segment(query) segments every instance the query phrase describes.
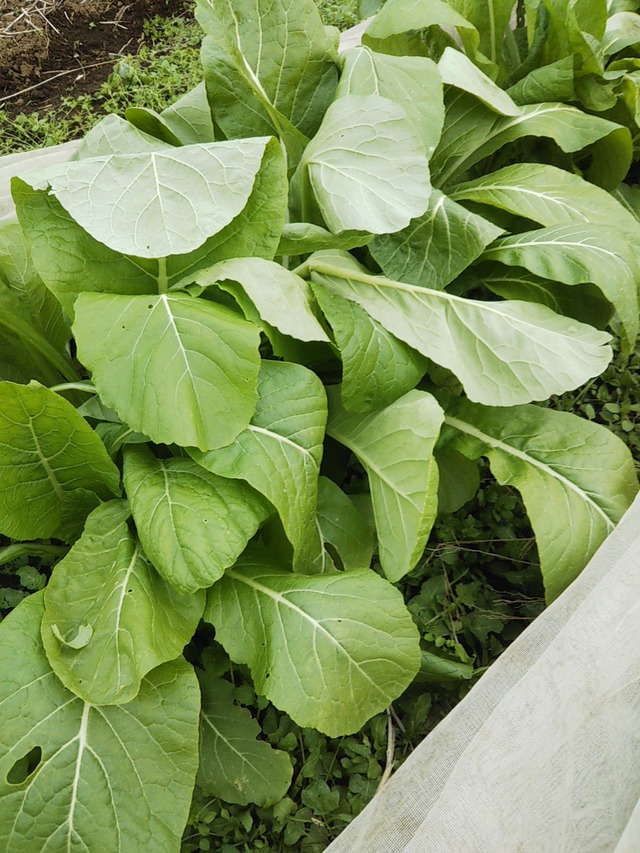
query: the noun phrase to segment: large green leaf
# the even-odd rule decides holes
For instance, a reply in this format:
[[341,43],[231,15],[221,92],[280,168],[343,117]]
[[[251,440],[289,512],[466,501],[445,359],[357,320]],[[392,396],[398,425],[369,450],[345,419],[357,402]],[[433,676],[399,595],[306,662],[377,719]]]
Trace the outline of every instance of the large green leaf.
[[190,459],[180,458],[158,459],[146,447],[130,446],[125,450],[124,483],[139,537],[148,558],[162,576],[181,593],[192,593],[217,581],[226,568],[234,564],[259,526],[271,512],[271,508],[259,494],[243,482],[215,476]]
[[[220,72],[215,82],[213,108],[216,120],[227,133],[229,127],[248,122],[251,128],[251,115],[257,107],[272,107],[265,113],[272,122],[276,111],[291,122],[303,134],[311,138],[316,132],[323,114],[333,98],[337,81],[335,45],[326,33],[316,6],[311,0],[221,0],[197,0],[196,17],[220,53],[232,60],[244,83],[245,92],[230,90],[228,94],[245,95],[239,99],[225,97],[233,66],[229,61],[226,78]],[[257,98],[256,107],[250,102]]]
[[463,53],[448,46],[437,64],[443,82],[472,94],[486,105],[493,111],[505,116],[515,116],[520,114],[520,109],[508,94],[489,77],[485,74]]
[[345,408],[351,411],[364,412],[384,407],[415,387],[427,370],[428,362],[422,355],[389,332],[382,323],[378,322],[355,303],[325,288],[313,285],[317,300],[332,329],[342,362],[341,400]]
[[397,590],[373,571],[366,569],[328,575],[300,576],[272,565],[261,551],[248,554],[209,591],[205,619],[214,625],[217,638],[235,661],[249,665],[256,690],[289,714],[298,725],[316,728],[332,737],[355,732],[373,715],[383,710],[407,688],[417,671],[420,659],[418,632]]
[[131,295],[155,292],[174,283],[188,274],[225,258],[251,255],[272,259],[278,246],[287,207],[287,186],[283,152],[275,139],[266,145],[261,167],[256,177],[250,197],[243,210],[225,227],[191,253],[171,256],[161,262],[127,255],[108,248],[81,228],[54,197],[43,191],[35,191],[24,182],[14,179],[12,187],[21,225],[27,237],[36,268],[45,283],[61,303],[69,316],[73,318],[73,305],[78,294],[85,291],[127,294]]
[[593,163],[589,176],[609,189],[617,185],[627,173],[631,160],[632,151],[629,131],[620,125],[586,113],[562,103],[535,104],[521,107],[519,116],[499,116],[466,92],[452,89],[445,95],[446,117],[440,143],[430,163],[434,183],[441,187],[459,180],[472,166],[509,143],[528,136],[552,138],[565,153],[577,152],[591,145]]
[[131,511],[125,501],[111,501],[95,509],[88,518],[84,533],[68,554],[55,567],[45,593],[45,612],[42,623],[42,636],[47,656],[57,676],[69,690],[94,705],[127,703],[138,694],[144,676],[157,666],[178,656],[195,631],[204,607],[204,592],[182,597],[153,570],[127,523]]
[[313,571],[322,560],[321,543],[316,520],[318,478],[327,413],[324,387],[316,375],[304,367],[294,364],[264,361],[261,366],[256,410],[250,424],[229,446],[203,453],[191,449],[191,456],[205,468],[221,476],[246,480],[276,507],[294,551],[296,568],[302,571]]
[[470,399],[489,405],[511,405],[543,399],[576,387],[604,370],[611,357],[607,334],[558,315],[543,306],[519,302],[486,302],[462,298],[448,293],[429,290],[370,274],[348,255],[336,252],[325,252],[312,256],[306,264],[313,281],[357,303],[393,334],[438,364],[451,370],[462,383]]
[[581,419],[575,415],[530,405],[506,409],[486,408],[461,401],[445,418],[446,427],[442,437],[451,439],[450,446],[472,459],[483,455],[488,457],[494,475],[500,483],[513,486],[521,492],[535,534],[548,601],[556,598],[579,573],[630,505],[639,487],[631,454],[622,441],[604,427]]
[[140,107],[129,107],[125,113],[125,118],[139,129],[157,138],[174,145],[183,145],[205,143],[216,141],[204,80],[196,86],[159,114],[151,109]]
[[511,165],[483,177],[456,186],[450,196],[456,200],[465,200],[496,207],[546,226],[585,222],[613,227],[622,231],[640,254],[640,226],[637,220],[608,192],[564,170],[545,164],[524,163]]
[[285,752],[272,748],[268,742],[256,739],[261,729],[248,710],[235,704],[233,700],[233,685],[224,679],[215,677],[208,672],[199,671],[198,675],[202,694],[202,704],[200,720],[200,761],[197,779],[198,786],[206,795],[218,797],[229,803],[244,805],[255,803],[260,806],[269,806],[281,799],[286,793],[291,781],[293,769],[289,755]]
[[397,280],[437,290],[443,289],[470,265],[494,239],[503,234],[503,230],[481,216],[467,210],[434,188],[431,194],[427,211],[398,233],[376,236],[370,245],[371,253],[386,275]]
[[101,157],[114,154],[136,154],[159,151],[171,151],[176,143],[159,139],[139,129],[129,122],[114,114],[110,114],[95,125],[84,137],[74,157],[75,160],[96,157]]
[[377,95],[361,96],[348,96],[338,99],[328,109],[318,132],[305,151],[299,168],[306,170],[318,204],[327,226],[336,233],[346,230],[361,230],[379,234],[400,230],[408,225],[410,220],[425,211],[430,190],[429,171],[424,146],[401,106]]
[[[304,341],[329,341],[328,337],[313,312],[308,283],[295,274],[277,263],[259,258],[235,258],[223,261],[198,273],[192,280],[203,289],[217,284],[237,298],[244,310],[248,299],[250,308],[245,313],[249,319],[262,320],[285,334]],[[232,285],[236,282],[240,285],[240,290]],[[257,312],[257,318],[248,316]]]
[[442,409],[430,394],[415,390],[409,392],[385,409],[369,414],[348,413],[340,405],[338,389],[334,386],[328,389],[329,407],[328,434],[351,450],[365,469],[369,481],[379,547],[380,564],[389,580],[396,582],[413,568],[422,554],[437,513],[438,470],[433,454],[443,420]]
[[366,568],[370,566],[373,554],[373,530],[368,520],[363,516],[349,496],[342,491],[338,485],[326,477],[320,477],[318,493],[318,522],[323,540],[331,545],[337,554],[345,570]]
[[615,308],[621,322],[623,339],[628,351],[633,348],[638,333],[638,308],[637,289],[640,282],[640,268],[627,242],[612,225],[576,224],[549,227],[501,238],[484,253],[484,258],[515,266],[524,267],[537,275],[569,285],[594,283]]
[[451,6],[466,19],[477,28],[479,35],[479,48],[490,61],[499,67],[504,65],[503,52],[503,44],[505,31],[510,21],[514,4],[511,0],[450,0]]
[[[70,532],[63,523],[70,503],[78,492],[84,497],[91,493],[106,500],[120,493],[119,473],[97,435],[69,403],[57,394],[35,384],[27,386],[0,381],[0,529],[4,535],[19,539],[56,537],[66,540]],[[71,516],[81,522],[93,507],[89,498],[85,510],[74,502],[71,508]]]
[[357,47],[344,53],[344,66],[337,93],[339,97],[347,95],[378,95],[396,102],[403,107],[414,128],[422,141],[428,155],[432,154],[439,141],[444,119],[444,107],[442,95],[442,82],[436,64],[426,57],[406,56],[394,56],[378,53],[365,47]]
[[259,329],[225,308],[206,301],[178,295],[128,296],[84,293],[77,298],[74,329],[80,359],[91,371],[102,400],[136,431],[149,436],[154,442],[197,447],[204,450],[229,444],[247,426],[254,411],[259,363]]
[[433,26],[459,27],[475,29],[472,24],[456,11],[452,4],[443,0],[388,0],[380,11],[368,26],[366,32],[367,36],[378,39],[384,39],[408,30],[423,29]]
[[57,167],[46,176],[24,177],[34,189],[49,189],[71,216],[93,237],[115,251],[146,258],[159,258],[193,251],[231,222],[244,208],[251,194],[269,138],[258,138],[187,146],[164,151],[125,155],[120,154],[77,161]]
[[344,232],[340,235],[335,235],[320,226],[304,222],[285,223],[276,255],[292,256],[306,255],[316,251],[335,248],[347,250],[365,245],[372,239],[372,235],[366,232],[354,231]]
[[[0,703],[4,722],[0,728],[0,848],[6,853],[26,853],[30,851],[134,853],[149,849],[150,839],[162,853],[177,853],[190,806],[197,765],[198,686],[192,668],[183,660],[166,663],[144,677],[139,696],[124,706],[98,707],[83,701],[64,688],[51,669],[38,636],[43,610],[43,596],[39,592],[20,604],[0,626]],[[38,758],[35,771],[20,770],[29,754]]]
[[63,353],[70,337],[70,329],[63,315],[60,305],[40,279],[33,264],[30,251],[21,228],[17,222],[9,222],[0,226],[0,278],[14,298],[12,301],[15,313],[39,331],[42,336],[55,348]]

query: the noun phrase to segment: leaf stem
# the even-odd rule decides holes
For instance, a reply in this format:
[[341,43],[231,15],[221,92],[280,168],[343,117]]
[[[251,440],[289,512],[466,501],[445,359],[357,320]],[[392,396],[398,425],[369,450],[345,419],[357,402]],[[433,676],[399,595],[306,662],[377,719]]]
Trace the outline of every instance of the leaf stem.
[[70,382],[49,386],[49,390],[55,392],[60,392],[70,390],[76,390],[91,394],[98,394],[96,387],[90,381],[81,381],[79,382]]
[[158,275],[157,279],[158,283],[158,290],[159,294],[163,294],[167,292],[168,288],[167,261],[166,257],[158,258]]

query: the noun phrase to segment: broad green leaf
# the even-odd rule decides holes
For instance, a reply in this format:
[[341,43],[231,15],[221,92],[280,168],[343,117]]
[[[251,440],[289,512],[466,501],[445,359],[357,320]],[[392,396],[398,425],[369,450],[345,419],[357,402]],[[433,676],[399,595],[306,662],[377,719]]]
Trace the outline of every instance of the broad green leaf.
[[186,296],[169,295],[132,297],[84,293],[77,298],[74,330],[80,359],[92,372],[94,382],[104,403],[116,411],[129,426],[158,443],[194,446],[204,450],[229,444],[247,426],[254,410],[259,363],[259,329],[225,307]]
[[554,63],[539,68],[535,68],[515,84],[508,89],[508,94],[518,105],[552,102],[570,102],[575,100],[574,71],[574,56],[566,56]]
[[451,6],[469,22],[475,26],[479,34],[479,48],[490,61],[499,67],[504,65],[503,54],[503,44],[505,31],[509,24],[514,4],[511,0],[450,0]]
[[[55,567],[45,592],[45,611],[42,623],[42,637],[47,656],[57,676],[69,690],[94,705],[109,705],[126,703],[135,698],[147,673],[161,664],[176,658],[193,635],[203,612],[204,592],[182,597],[154,571],[128,524],[130,510],[126,501],[111,501],[95,509],[88,518],[83,535],[64,558]],[[80,633],[89,635],[89,640],[77,649],[73,645]]]
[[478,465],[450,447],[446,446],[440,449],[436,448],[435,457],[439,472],[438,505],[438,514],[444,514],[457,512],[470,500],[475,496],[480,485],[480,478]]
[[[17,539],[46,538],[54,537],[66,540],[68,531],[62,525],[65,504],[77,490],[88,490],[104,500],[120,494],[119,473],[97,435],[68,402],[53,392],[35,384],[26,386],[0,382],[0,514],[0,529],[4,535]],[[81,506],[76,509],[83,520],[92,507],[87,507],[83,514]]]
[[196,6],[196,17],[220,53],[232,60],[245,81],[246,95],[240,101],[224,98],[224,78],[219,79],[215,90],[214,117],[224,129],[239,116],[252,110],[250,99],[258,94],[260,106],[270,105],[269,118],[273,122],[273,109],[287,119],[307,137],[315,135],[323,114],[331,102],[338,81],[334,41],[327,36],[316,5],[310,0],[199,0]]
[[296,569],[312,572],[321,558],[321,544],[316,519],[318,478],[327,413],[324,387],[316,375],[300,365],[263,360],[260,371],[257,406],[250,425],[228,446],[204,453],[190,450],[192,457],[206,469],[222,476],[244,479],[274,505],[282,521],[286,534],[294,549]]
[[215,134],[204,81],[201,82],[171,105],[161,112],[161,118],[168,126],[181,140],[185,144],[192,144],[215,141]]
[[486,264],[469,271],[468,280],[475,285],[480,284],[503,299],[520,300],[542,304],[554,311],[599,329],[605,329],[614,314],[613,306],[606,300],[599,288],[592,284],[578,285],[566,285],[539,277],[519,267]]
[[[198,686],[191,666],[181,659],[164,664],[144,677],[138,697],[124,706],[96,707],[73,695],[60,683],[48,663],[39,636],[44,597],[39,592],[20,604],[0,626],[0,704],[3,710],[3,724],[0,730],[0,848],[6,853],[33,851],[100,851],[104,853],[135,853],[148,848],[150,838],[161,851],[177,851],[189,811],[197,766]],[[38,768],[18,784],[6,780],[14,767],[35,750],[41,750]]]
[[371,494],[382,568],[390,581],[396,582],[412,569],[422,554],[437,513],[438,469],[432,455],[443,420],[443,410],[430,394],[415,390],[409,392],[385,409],[369,414],[356,414],[345,411],[340,404],[338,388],[333,386],[328,389],[329,407],[328,434],[353,452],[367,473]]
[[233,685],[225,679],[214,677],[207,671],[198,674],[202,696],[202,706],[200,718],[200,760],[197,778],[197,784],[205,795],[219,797],[226,802],[244,805],[255,803],[260,806],[268,806],[280,800],[286,793],[290,785],[293,771],[290,757],[287,753],[273,748],[267,741],[257,740],[261,728],[248,711],[233,702]]
[[490,78],[479,69],[465,54],[448,46],[437,64],[443,83],[454,86],[475,96],[493,111],[505,116],[516,116],[520,114],[520,109],[507,93]]
[[234,564],[260,525],[271,513],[271,508],[261,496],[243,482],[219,477],[206,470],[192,460],[184,458],[157,459],[146,447],[128,446],[124,456],[124,483],[138,534],[146,555],[158,572],[181,593],[192,593],[217,581],[228,567]]
[[[294,273],[274,262],[258,258],[237,258],[225,260],[199,272],[192,280],[203,289],[216,284],[235,295],[243,309],[247,296],[253,309],[252,313],[257,312],[259,318],[283,333],[303,341],[329,341],[328,337],[313,312],[308,283]],[[240,291],[232,284],[236,282],[240,285]]]
[[208,100],[214,125],[225,136],[230,139],[250,138],[257,134],[274,136],[281,142],[286,153],[288,174],[292,174],[309,139],[274,107],[264,92],[258,80],[241,55],[231,56],[211,36],[206,36],[202,42],[201,57]]
[[326,477],[320,477],[318,493],[318,522],[323,539],[330,544],[338,555],[344,569],[350,570],[370,567],[373,554],[373,530],[368,520],[359,511],[349,496],[343,492],[338,485]]
[[14,298],[13,303],[15,313],[33,326],[58,350],[64,351],[70,337],[70,330],[57,301],[39,278],[32,261],[30,251],[20,225],[14,221],[0,226],[0,281],[4,282]]
[[125,118],[142,131],[173,145],[184,145],[215,142],[215,135],[204,82],[203,81],[159,114],[151,109],[139,107],[128,108],[125,113]]
[[173,283],[190,273],[228,257],[257,256],[272,259],[278,246],[287,206],[287,184],[283,153],[276,140],[271,140],[267,145],[249,200],[240,214],[228,225],[192,253],[171,256],[161,262],[127,255],[111,250],[92,237],[78,225],[53,196],[41,191],[34,191],[25,183],[14,178],[13,190],[21,226],[27,236],[37,271],[47,286],[61,303],[69,316],[73,318],[73,305],[78,294],[85,291],[127,294],[131,295],[154,292]]
[[403,110],[398,104],[376,95],[362,97],[348,96],[335,101],[328,109],[318,133],[306,149],[299,168],[306,170],[322,215],[330,230],[337,233],[351,229],[380,234],[399,230],[408,225],[410,220],[424,212],[430,191],[429,172],[424,147]]
[[450,446],[472,459],[488,456],[493,474],[500,483],[513,486],[521,492],[535,534],[548,601],[556,598],[579,573],[630,505],[638,489],[637,477],[630,452],[620,439],[604,427],[581,419],[574,415],[530,405],[507,409],[486,408],[462,402],[444,418],[449,430],[442,436],[451,438]]
[[640,17],[637,13],[629,11],[622,11],[610,16],[607,20],[605,33],[601,47],[604,56],[610,56],[632,46],[640,44]]
[[638,307],[637,290],[640,279],[640,271],[635,258],[627,243],[613,226],[586,224],[568,224],[548,227],[502,238],[484,253],[484,258],[511,265],[524,267],[537,275],[569,285],[594,283],[615,308],[622,325],[623,339],[629,351],[633,348],[638,333]]
[[306,264],[313,281],[357,303],[393,334],[438,364],[451,370],[463,385],[470,399],[489,405],[509,405],[546,399],[551,395],[575,388],[602,372],[610,360],[609,335],[555,314],[545,307],[521,302],[486,302],[459,297],[448,293],[429,290],[370,274],[348,255],[326,252],[312,256]]
[[454,9],[452,5],[444,0],[388,0],[367,28],[366,35],[371,38],[382,39],[410,30],[424,29],[433,26],[440,26],[468,28],[475,29],[473,25]]
[[548,103],[523,106],[519,116],[498,116],[467,93],[452,89],[445,97],[446,111],[445,124],[439,145],[430,163],[435,183],[440,186],[459,180],[472,166],[509,143],[529,136],[552,138],[562,151],[569,153],[580,151],[590,145],[594,160],[589,176],[607,188],[615,187],[626,175],[631,159],[631,144],[629,131],[624,127],[561,103]]
[[564,170],[545,164],[524,163],[512,165],[472,181],[457,185],[451,193],[452,199],[469,201],[494,206],[546,226],[585,222],[612,227],[624,232],[625,236],[636,248],[640,255],[640,224],[610,193]]
[[14,177],[11,184],[20,223],[29,244],[35,268],[47,287],[53,294],[69,317],[73,318],[75,299],[80,292],[107,292],[133,295],[157,291],[157,262],[131,257],[113,251],[91,236],[75,222],[54,196],[44,191],[35,191],[26,183]]
[[398,103],[404,110],[425,147],[428,157],[432,154],[439,141],[444,119],[444,109],[441,78],[436,64],[426,57],[406,56],[392,56],[378,53],[366,47],[359,47],[348,50],[344,56],[344,66],[337,93],[338,97],[353,95],[357,96],[378,95]]
[[324,249],[342,249],[347,250],[365,245],[371,241],[372,235],[366,232],[353,231],[335,235],[320,226],[302,222],[285,224],[276,254],[286,256],[294,256],[305,255]]
[[341,395],[342,403],[348,411],[365,412],[384,407],[414,388],[427,371],[428,361],[413,349],[390,333],[382,323],[378,322],[355,303],[325,288],[314,286],[316,298],[331,327],[342,362],[342,376]]
[[418,669],[420,660],[418,633],[397,589],[370,569],[303,577],[270,564],[266,555],[259,551],[248,554],[210,590],[204,618],[215,626],[217,639],[236,662],[249,664],[255,688],[302,727],[315,727],[333,738],[359,730],[370,717],[383,710],[407,688]]
[[376,236],[370,245],[372,255],[387,276],[411,284],[437,290],[443,289],[469,266],[493,240],[502,234],[503,230],[481,216],[469,211],[434,188],[431,194],[427,211],[398,233]]
[[103,119],[86,134],[74,156],[74,160],[115,155],[139,154],[160,151],[171,151],[178,142],[160,139],[139,129],[129,122],[114,114],[110,114]]
[[202,246],[206,239],[219,232],[243,210],[249,198],[269,140],[265,137],[189,146],[163,151],[127,155],[117,154],[64,164],[44,176],[24,177],[34,189],[49,189],[71,216],[93,237],[115,251],[147,258],[158,258],[190,252]]

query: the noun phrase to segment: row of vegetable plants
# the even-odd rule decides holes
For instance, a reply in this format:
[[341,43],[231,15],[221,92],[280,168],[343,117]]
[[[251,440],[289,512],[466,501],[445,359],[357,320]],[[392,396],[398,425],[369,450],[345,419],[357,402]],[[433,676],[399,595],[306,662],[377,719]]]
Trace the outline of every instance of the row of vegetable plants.
[[612,358],[612,334],[629,355],[638,336],[639,191],[622,183],[635,159],[639,17],[631,3],[486,0],[388,0],[366,29],[362,45],[338,55],[338,32],[324,26],[311,0],[250,4],[243,0],[198,0],[204,81],[162,113],[138,107],[105,119],[87,134],[74,161],[40,173],[23,173],[12,182],[18,220],[0,227],[0,372],[0,531],[20,553],[60,554],[45,589],[24,599],[1,624],[0,845],[3,849],[178,850],[194,792],[239,804],[282,802],[293,777],[290,758],[263,739],[228,675],[237,669],[248,688],[298,725],[334,737],[355,733],[434,667],[430,652],[397,585],[420,562],[439,514],[462,510],[478,491],[482,458],[498,481],[520,493],[535,537],[546,597],[551,602],[574,579],[628,507],[639,489],[633,459],[623,441],[600,424],[541,404],[602,374]]

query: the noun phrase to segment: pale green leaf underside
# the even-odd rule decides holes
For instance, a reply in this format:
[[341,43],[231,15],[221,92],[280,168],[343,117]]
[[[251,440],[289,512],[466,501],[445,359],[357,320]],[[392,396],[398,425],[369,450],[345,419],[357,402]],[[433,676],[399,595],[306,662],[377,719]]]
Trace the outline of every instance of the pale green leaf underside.
[[248,711],[233,702],[233,685],[224,679],[214,677],[206,671],[198,673],[202,695],[202,706],[200,720],[200,761],[197,779],[198,785],[206,795],[219,797],[229,803],[244,805],[254,803],[260,806],[268,806],[280,800],[285,794],[290,784],[293,770],[289,756],[286,752],[274,749],[267,741],[257,740],[261,728]]
[[44,177],[22,176],[36,189],[50,188],[51,192],[68,212],[89,234],[115,251],[146,258],[159,258],[193,251],[231,222],[246,205],[262,162],[268,137],[186,146],[166,151],[126,155],[120,154],[83,160],[61,166]]
[[438,63],[438,67],[443,83],[455,86],[475,96],[494,111],[504,116],[514,116],[520,114],[520,109],[506,92],[486,75],[463,53],[448,46],[444,51]]
[[518,302],[485,302],[458,297],[448,293],[428,290],[367,273],[356,261],[342,253],[325,252],[312,256],[307,264],[313,281],[357,303],[396,336],[435,362],[451,370],[462,383],[469,398],[487,405],[511,405],[543,399],[576,387],[602,372],[610,360],[609,335],[554,313],[545,307]]
[[[41,851],[137,853],[148,848],[150,837],[161,851],[177,851],[189,810],[197,764],[198,685],[191,667],[183,660],[166,663],[144,678],[139,695],[125,706],[98,707],[83,702],[64,687],[52,672],[38,637],[44,597],[37,593],[19,605],[0,627],[0,703],[4,719],[0,731],[0,848],[6,853]],[[5,781],[13,764],[38,746],[42,751],[42,760],[36,772],[18,786]]]
[[250,425],[229,446],[205,453],[191,450],[192,458],[208,470],[225,477],[244,479],[268,499],[277,509],[287,536],[294,549],[296,567],[302,571],[311,571],[321,557],[321,544],[316,524],[316,514],[318,479],[327,413],[324,388],[314,373],[299,365],[277,362],[263,361],[260,372],[258,403]]
[[430,191],[429,170],[423,144],[400,105],[376,95],[359,97],[349,96],[338,99],[328,109],[318,133],[305,150],[301,168],[307,169],[310,182],[325,221],[330,230],[336,233],[346,230],[362,230],[377,234],[392,232],[407,226],[410,220],[424,212]]
[[118,413],[123,421],[155,442],[197,447],[203,450],[228,444],[247,426],[254,411],[259,363],[259,329],[225,308],[193,297],[171,295],[129,297],[104,294],[81,294],[76,301],[76,320],[74,327],[80,360],[91,370],[103,402]]
[[365,469],[369,481],[379,548],[380,564],[390,581],[397,581],[413,568],[422,554],[437,512],[438,470],[433,455],[444,414],[432,395],[417,390],[411,391],[385,409],[365,415],[346,412],[340,405],[338,388],[328,388],[330,408],[327,433],[352,451]]
[[484,258],[511,265],[524,267],[539,276],[571,285],[589,283],[595,283],[617,311],[628,347],[633,347],[638,331],[638,308],[637,289],[640,282],[640,269],[632,252],[625,241],[612,225],[601,225],[572,223],[544,228],[502,238],[484,253]]
[[194,282],[204,288],[217,282],[233,281],[239,283],[255,307],[261,319],[281,332],[299,340],[310,341],[329,341],[327,335],[314,315],[310,297],[308,283],[279,264],[259,258],[236,258],[223,261],[198,273],[194,278]]
[[[65,505],[77,491],[90,492],[105,500],[120,494],[119,473],[97,435],[68,402],[53,392],[36,385],[26,386],[2,381],[0,389],[0,530],[4,535],[18,539],[47,538],[54,536],[65,539],[70,530],[63,528]],[[81,524],[91,506],[84,511],[78,506],[74,514]]]
[[257,692],[264,695],[302,726],[311,726],[333,737],[357,731],[370,717],[381,711],[409,685],[419,666],[418,633],[398,591],[370,569],[327,575],[301,576],[263,562],[261,551],[247,556],[210,590],[205,616],[215,627],[217,638],[234,660],[249,664]]
[[484,454],[488,457],[494,474],[500,483],[513,486],[521,492],[535,535],[548,601],[556,598],[579,573],[630,505],[638,490],[638,483],[631,454],[622,441],[604,427],[581,419],[574,415],[530,405],[508,409],[485,408],[467,403],[461,404],[444,418],[447,426],[455,431],[450,445],[472,459]]
[[348,50],[344,55],[344,66],[337,93],[338,97],[349,95],[363,96],[368,95],[379,95],[395,102],[402,106],[423,144],[428,155],[432,154],[439,141],[444,119],[444,107],[442,95],[442,82],[436,65],[430,58],[413,56],[393,56],[375,52],[363,46]]
[[272,513],[268,502],[244,482],[216,476],[190,459],[180,458],[158,459],[146,448],[130,446],[125,450],[124,483],[139,537],[148,558],[161,575],[181,593],[186,594],[211,585],[221,577],[225,569],[234,564],[259,526]]
[[351,411],[363,412],[384,407],[415,387],[426,372],[428,363],[424,357],[389,332],[384,325],[375,320],[357,304],[321,286],[312,285],[317,301],[332,329],[342,362],[341,398],[345,408]]
[[[42,634],[45,650],[55,673],[68,689],[92,704],[120,704],[128,702],[137,695],[145,675],[159,665],[178,656],[195,631],[204,607],[204,592],[182,597],[157,574],[146,558],[139,543],[126,522],[131,512],[125,501],[113,501],[96,508],[88,518],[83,535],[63,560],[56,565],[46,590]],[[90,641],[78,650],[60,642],[59,637],[74,639],[83,625],[92,629]]]
[[374,258],[388,277],[411,284],[438,290],[442,289],[464,271],[503,230],[484,218],[467,210],[434,188],[431,194],[427,211],[421,216],[415,219],[403,230],[392,234],[376,236],[370,245],[370,250]]

